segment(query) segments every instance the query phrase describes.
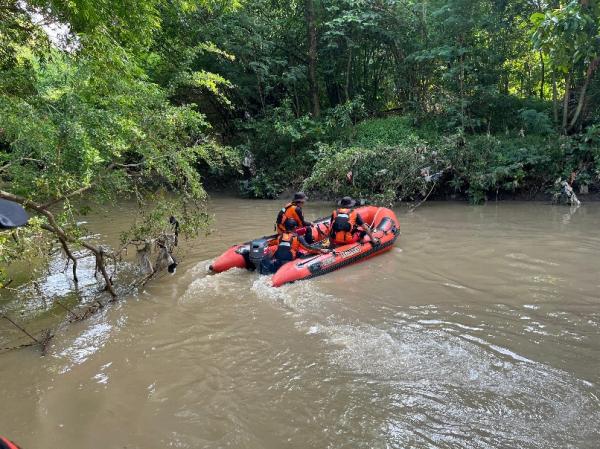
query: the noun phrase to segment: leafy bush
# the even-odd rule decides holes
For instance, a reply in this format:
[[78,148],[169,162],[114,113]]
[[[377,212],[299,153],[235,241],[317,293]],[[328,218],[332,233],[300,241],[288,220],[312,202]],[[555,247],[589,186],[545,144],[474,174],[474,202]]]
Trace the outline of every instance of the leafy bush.
[[286,101],[281,106],[269,109],[260,120],[252,120],[243,125],[248,144],[238,146],[251,155],[257,167],[261,167],[262,171],[249,180],[242,183],[242,193],[254,198],[275,198],[285,187],[301,185],[319,156],[318,145],[322,142],[345,142],[349,140],[356,121],[365,115],[360,98],[340,105],[327,111],[321,119],[315,120],[307,114],[299,117],[295,116],[290,102]]
[[553,125],[547,113],[538,111],[531,109],[523,109],[519,111],[519,116],[524,130],[531,134],[547,135],[553,133]]
[[516,131],[523,127],[523,119],[520,114],[514,113],[517,111],[523,111],[527,110],[547,115],[551,108],[551,103],[537,98],[521,98],[514,95],[499,94],[496,89],[488,89],[478,88],[469,106],[469,113],[475,122],[473,127],[469,127],[469,131],[473,132],[489,132],[493,134],[509,130]]
[[542,139],[538,136],[526,137],[508,137],[502,136],[471,136],[464,140],[463,144],[448,148],[447,156],[451,163],[452,169],[452,180],[450,184],[454,191],[466,193],[472,202],[479,203],[485,200],[490,192],[497,196],[500,192],[514,192],[524,190],[539,191],[554,180],[557,174],[561,171],[560,162],[562,158],[562,153],[559,146],[553,144],[556,139]]
[[240,190],[243,195],[252,198],[256,198],[275,199],[282,192],[283,187],[269,175],[261,171],[256,176],[249,180],[240,181]]
[[421,170],[428,168],[433,170],[444,163],[437,150],[423,141],[414,140],[410,143],[401,143],[395,146],[376,146],[370,147],[358,146],[340,147],[336,145],[321,145],[319,158],[310,177],[304,182],[304,188],[308,191],[318,192],[328,197],[337,197],[349,195],[359,198],[367,198],[381,204],[392,204],[398,199],[410,199],[425,191],[428,182],[421,174]]
[[360,123],[356,126],[354,142],[365,147],[381,145],[396,145],[419,138],[413,125],[413,118],[409,116],[390,116],[390,117],[366,120]]
[[[469,135],[457,134],[447,137],[411,127],[411,117],[392,117],[364,121],[356,126],[354,138],[350,144],[338,143],[320,145],[315,155],[317,161],[311,174],[304,184],[304,189],[332,197],[351,195],[386,203],[414,198],[427,192],[433,187],[426,174],[441,174],[435,191],[439,194],[459,193],[467,196],[475,204],[507,192],[536,194],[551,189],[557,178],[567,179],[572,172],[577,172],[579,183],[586,184],[598,179],[600,171],[600,130],[591,127],[585,136],[560,137],[550,132],[548,116],[543,113],[525,109],[520,118],[539,133],[521,137],[514,135]],[[542,137],[539,131],[544,131],[549,135]]]

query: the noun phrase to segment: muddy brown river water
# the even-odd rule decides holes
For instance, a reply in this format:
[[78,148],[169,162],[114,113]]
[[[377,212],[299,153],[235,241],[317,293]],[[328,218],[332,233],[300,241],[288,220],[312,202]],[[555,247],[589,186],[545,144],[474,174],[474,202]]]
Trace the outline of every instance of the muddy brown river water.
[[[176,276],[164,278],[85,321],[60,330],[45,358],[30,349],[0,354],[0,433],[12,437],[26,449],[169,448],[524,448],[600,448],[600,204],[587,204],[575,211],[539,203],[503,203],[474,207],[459,203],[429,203],[412,213],[399,209],[403,235],[390,253],[319,278],[273,289],[265,278],[240,270],[207,276],[209,262],[230,244],[269,232],[279,202],[213,198],[216,232],[190,244]],[[113,239],[128,219],[125,206],[116,215],[90,217],[90,228]],[[327,214],[329,205],[309,203],[305,212],[311,219]],[[56,294],[61,294],[60,279],[50,279]],[[8,323],[1,322],[0,334],[10,332]]]

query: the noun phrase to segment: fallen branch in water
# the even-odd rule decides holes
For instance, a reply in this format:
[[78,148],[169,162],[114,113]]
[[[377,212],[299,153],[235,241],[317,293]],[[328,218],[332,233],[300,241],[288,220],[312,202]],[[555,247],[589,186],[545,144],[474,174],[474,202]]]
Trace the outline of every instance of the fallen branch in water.
[[74,312],[69,308],[57,300],[53,301],[65,310],[75,318],[74,320],[69,320],[72,321],[77,321],[81,320],[81,317]]
[[47,222],[41,225],[41,228],[54,234],[65,250],[67,257],[73,261],[74,265],[73,269],[74,271],[75,282],[77,282],[76,267],[76,260],[69,248],[68,244],[71,243],[80,245],[92,252],[96,258],[97,270],[101,273],[105,283],[105,288],[113,298],[117,297],[111,278],[106,270],[105,259],[105,253],[103,248],[95,246],[84,240],[76,238],[65,231],[58,223],[53,213],[48,210],[46,206],[12,193],[0,190],[0,198],[19,204],[26,208],[34,211],[45,218]]
[[421,201],[411,208],[410,207],[409,212],[413,212],[413,211],[424,203],[425,203],[428,198],[436,186],[438,182],[434,182],[431,188],[425,197]]
[[44,356],[47,354],[48,345],[54,336],[48,328],[44,332],[42,340],[40,341],[41,351],[41,355]]
[[20,345],[9,347],[0,348],[0,353],[9,352],[15,350],[22,349],[27,347],[31,347],[38,344],[39,343],[30,342],[32,343],[25,343]]
[[0,352],[6,352],[27,347],[38,345],[40,346],[42,356],[46,355],[47,349],[50,342],[54,335],[53,335],[49,329],[44,330],[41,338],[36,338],[23,327],[18,324],[8,316],[3,313],[1,317],[5,319],[11,323],[15,327],[27,336],[33,341],[16,346],[12,347],[0,348]]
[[[168,227],[158,237],[141,241],[134,240],[126,242],[122,250],[115,254],[112,250],[99,245],[94,245],[81,238],[75,233],[71,234],[69,230],[58,225],[52,213],[40,205],[25,199],[0,190],[0,197],[11,199],[35,211],[46,218],[47,222],[37,226],[55,235],[66,260],[65,272],[72,261],[73,277],[76,286],[78,282],[77,271],[78,256],[72,249],[72,245],[80,245],[95,258],[94,276],[101,274],[104,279],[104,289],[112,295],[109,299],[103,299],[104,295],[93,294],[91,303],[83,304],[79,307],[72,308],[55,298],[50,298],[45,295],[37,281],[31,281],[34,290],[46,305],[54,303],[67,312],[68,323],[83,321],[118,298],[113,286],[112,276],[117,272],[117,263],[122,261],[122,257],[126,252],[127,246],[139,243],[144,243],[144,250],[137,250],[143,255],[143,259],[149,261],[153,255],[155,259],[154,264],[149,264],[149,271],[139,279],[119,290],[119,296],[127,295],[141,288],[151,280],[166,272],[174,273],[177,263],[173,253],[178,243],[179,223],[174,217],[170,217]],[[53,333],[49,330],[44,331],[42,335],[36,337],[9,317],[0,314],[29,338],[32,342],[11,347],[0,348],[0,352],[8,351],[37,345],[41,348],[42,356],[46,354],[49,343],[53,337]],[[67,322],[65,320],[57,326],[54,332]],[[110,265],[112,261],[114,265],[112,271]]]
[[37,339],[35,337],[5,314],[2,314],[2,318],[6,319],[8,321],[14,326],[31,339],[36,343],[40,343],[41,342]]

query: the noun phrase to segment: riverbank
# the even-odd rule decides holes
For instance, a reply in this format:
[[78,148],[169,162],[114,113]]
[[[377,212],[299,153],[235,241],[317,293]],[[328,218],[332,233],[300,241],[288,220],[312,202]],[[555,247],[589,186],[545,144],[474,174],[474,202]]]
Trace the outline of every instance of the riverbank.
[[275,198],[291,186],[304,190],[314,197],[330,199],[348,195],[369,200],[374,203],[389,204],[422,200],[427,194],[431,198],[464,198],[475,204],[494,199],[547,200],[560,193],[563,182],[568,182],[577,194],[589,192],[594,201],[600,196],[600,131],[592,126],[586,133],[566,136],[547,130],[542,134],[536,134],[534,129],[526,132],[522,129],[493,134],[469,134],[438,129],[433,122],[419,121],[408,115],[366,119],[336,132],[334,136],[323,136],[304,139],[304,150],[298,153],[293,142],[280,139],[261,139],[260,149],[247,155],[250,177],[241,185],[244,196],[260,198]]
[[[506,202],[510,203],[519,202],[528,202],[548,204],[549,205],[568,206],[568,204],[556,202],[555,197],[553,193],[535,192],[498,192],[497,197],[494,192],[475,205],[484,205],[490,203]],[[425,202],[430,203],[434,202],[466,204],[472,204],[469,196],[465,194],[432,192],[427,198]],[[239,191],[238,187],[233,184],[225,189],[218,189],[214,188],[208,190],[210,195],[238,197],[236,198],[245,199],[256,200],[260,198],[249,198]],[[588,202],[595,203],[600,201],[600,191],[594,186],[591,191],[584,193],[575,192],[582,205]],[[278,194],[276,198],[270,200],[285,203],[290,201],[294,193],[303,189],[303,185],[299,185],[294,188],[288,187]],[[311,191],[309,201],[325,202],[335,205],[339,198],[316,191]],[[417,196],[414,200],[406,202],[398,201],[394,202],[393,206],[400,208],[410,208],[422,202],[427,193],[423,196]],[[357,200],[369,204],[379,205],[376,201],[370,201],[364,197],[356,197]]]

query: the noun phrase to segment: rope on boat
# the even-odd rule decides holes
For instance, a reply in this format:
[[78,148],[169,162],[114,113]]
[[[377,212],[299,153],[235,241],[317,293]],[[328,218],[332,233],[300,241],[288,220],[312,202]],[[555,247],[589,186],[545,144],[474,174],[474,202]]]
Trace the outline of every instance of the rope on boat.
[[387,242],[383,244],[373,247],[369,250],[356,256],[331,265],[325,268],[319,268],[314,270],[310,270],[313,267],[309,266],[310,274],[310,275],[303,279],[311,279],[334,271],[338,269],[357,262],[372,255],[385,249],[393,245],[400,234],[398,230],[394,230],[394,238]]

